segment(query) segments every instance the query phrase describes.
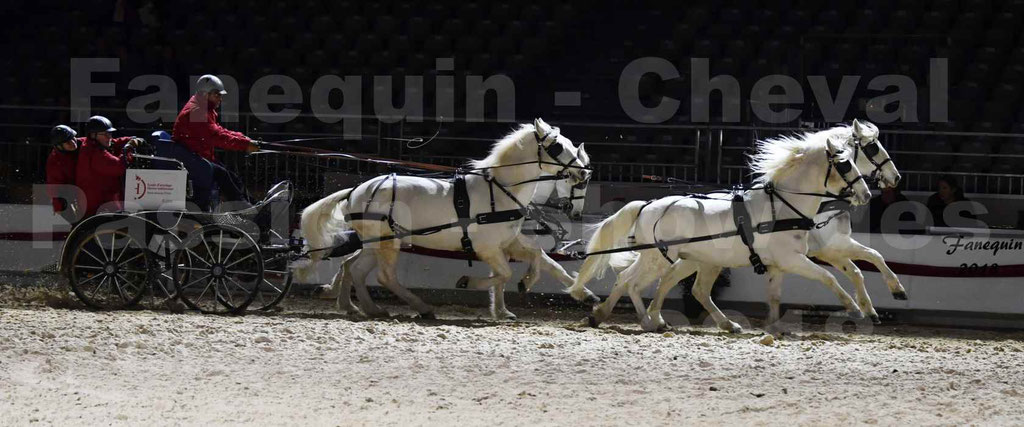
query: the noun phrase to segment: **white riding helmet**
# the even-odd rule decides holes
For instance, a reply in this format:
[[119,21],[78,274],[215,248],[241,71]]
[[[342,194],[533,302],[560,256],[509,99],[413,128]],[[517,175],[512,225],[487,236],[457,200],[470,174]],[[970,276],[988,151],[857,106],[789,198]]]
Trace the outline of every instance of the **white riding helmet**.
[[197,93],[207,93],[216,92],[222,95],[227,94],[227,92],[223,83],[219,78],[213,75],[207,74],[198,78],[196,85],[196,89]]

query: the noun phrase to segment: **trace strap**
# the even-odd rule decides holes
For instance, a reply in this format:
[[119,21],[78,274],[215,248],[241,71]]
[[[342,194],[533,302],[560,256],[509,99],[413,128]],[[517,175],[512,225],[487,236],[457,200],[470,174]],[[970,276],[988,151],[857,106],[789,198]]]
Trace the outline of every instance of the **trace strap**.
[[[675,262],[667,253],[667,248],[676,245],[694,243],[729,237],[739,236],[750,252],[750,261],[757,274],[763,274],[768,271],[753,247],[754,233],[763,234],[799,230],[808,231],[815,226],[814,221],[798,210],[779,193],[783,191],[775,189],[772,185],[768,184],[760,188],[739,188],[733,192],[731,201],[734,221],[737,229],[709,235],[668,240],[657,240],[652,243],[592,252],[579,256],[583,258],[591,256],[657,248],[669,263]],[[745,205],[744,194],[759,189],[769,195],[772,207],[772,219],[755,225],[751,221],[749,213]],[[799,218],[778,219],[773,203],[776,198],[797,214]],[[655,234],[658,225],[670,207],[680,200],[687,198],[710,198],[705,195],[687,195],[672,202],[663,212],[654,225]],[[820,194],[791,192],[785,191],[786,193],[803,195],[826,196]],[[653,202],[649,201],[642,207],[641,211]]]

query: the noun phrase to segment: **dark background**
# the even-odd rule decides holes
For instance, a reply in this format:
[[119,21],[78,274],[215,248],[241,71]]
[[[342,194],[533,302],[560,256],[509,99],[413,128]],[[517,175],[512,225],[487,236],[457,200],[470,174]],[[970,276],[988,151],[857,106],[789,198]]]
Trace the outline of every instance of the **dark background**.
[[[127,100],[142,93],[128,90],[127,83],[140,74],[163,74],[172,77],[180,89],[178,108],[186,101],[191,77],[206,73],[232,75],[239,83],[242,119],[225,125],[267,139],[347,133],[341,123],[324,123],[309,114],[309,87],[317,77],[328,74],[364,76],[364,114],[372,115],[373,75],[425,76],[425,115],[433,118],[435,58],[454,57],[456,83],[456,116],[453,123],[383,123],[368,116],[363,122],[360,141],[320,141],[321,147],[443,163],[458,163],[487,149],[480,141],[496,139],[509,129],[509,123],[465,123],[463,75],[507,74],[516,84],[516,122],[543,117],[577,142],[586,142],[599,167],[598,180],[636,182],[649,173],[724,185],[744,180],[742,154],[752,139],[800,127],[829,125],[818,114],[806,75],[825,75],[834,93],[843,74],[862,77],[844,121],[866,117],[867,100],[885,93],[867,89],[867,81],[879,74],[911,76],[918,88],[919,122],[882,124],[883,141],[906,176],[906,190],[933,191],[936,174],[953,171],[969,193],[1020,194],[1024,164],[1024,142],[1012,134],[1024,132],[1024,112],[1019,103],[1024,76],[1023,1],[948,0],[932,1],[635,1],[505,2],[437,1],[426,3],[406,1],[195,1],[84,1],[70,2],[9,1],[0,6],[7,18],[0,128],[0,174],[7,188],[0,197],[20,201],[20,183],[41,182],[46,147],[29,150],[28,145],[45,140],[49,127],[70,121],[69,62],[72,57],[115,57],[121,60],[121,73],[97,74],[96,80],[118,83],[118,96],[93,99],[93,107],[111,117],[119,128],[141,135],[168,123],[131,123],[123,112]],[[660,127],[635,123],[623,112],[617,93],[620,74],[627,63],[644,56],[662,57],[676,65],[683,77],[665,81],[650,75],[640,83],[640,97],[651,106],[667,95],[683,101],[678,114]],[[710,58],[711,73],[734,75],[741,83],[742,104],[740,122],[722,124],[720,95],[712,95],[711,123],[695,122],[690,118],[690,58]],[[266,124],[247,115],[249,86],[262,75],[285,74],[303,84],[304,116],[284,124]],[[752,115],[747,101],[754,81],[768,74],[785,74],[804,84],[804,115],[789,123],[765,124]],[[949,58],[949,122],[931,123],[928,114],[928,58]],[[415,151],[388,137],[431,135],[440,132],[438,141]],[[555,107],[555,91],[581,92],[581,106]],[[489,122],[494,120],[493,96],[487,104]],[[393,95],[401,100],[400,84]]]

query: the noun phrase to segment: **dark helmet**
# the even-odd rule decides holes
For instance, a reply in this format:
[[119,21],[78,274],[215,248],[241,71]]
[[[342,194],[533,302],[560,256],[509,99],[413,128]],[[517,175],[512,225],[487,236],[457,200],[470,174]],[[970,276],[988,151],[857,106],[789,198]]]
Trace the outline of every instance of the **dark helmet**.
[[113,126],[111,121],[105,117],[97,115],[98,116],[93,116],[88,119],[85,126],[86,133],[89,134],[100,132],[115,132],[116,130]]
[[52,128],[50,135],[50,141],[52,145],[57,146],[69,141],[75,138],[77,134],[74,130],[69,127],[65,125],[59,125]]

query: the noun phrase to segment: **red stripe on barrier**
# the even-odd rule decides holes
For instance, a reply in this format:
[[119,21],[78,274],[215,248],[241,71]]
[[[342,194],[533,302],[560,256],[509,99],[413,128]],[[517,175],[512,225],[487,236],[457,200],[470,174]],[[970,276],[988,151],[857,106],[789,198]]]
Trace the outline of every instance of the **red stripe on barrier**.
[[17,241],[65,241],[70,232],[42,232],[38,233],[28,232],[9,232],[5,233],[0,233],[0,240]]
[[[948,278],[952,277],[973,278],[993,278],[1024,277],[1024,265],[974,266],[939,266],[903,263],[888,261],[886,263],[893,272],[898,275],[904,275],[926,277],[941,277]],[[858,259],[855,263],[862,271],[880,272],[873,264]],[[830,265],[815,258],[811,258],[817,263],[824,266]]]
[[[938,266],[892,262],[885,262],[897,275],[903,275],[931,277],[995,278],[1024,277],[1024,265],[1019,265],[977,266],[973,267],[967,266]],[[863,270],[867,271],[878,272],[876,266],[864,261],[855,261],[856,265]]]
[[[904,275],[928,277],[998,278],[1015,277],[1024,277],[1024,265],[1000,265],[996,267],[980,267],[976,268],[953,266],[937,266],[891,262],[886,263],[897,275]],[[439,250],[413,246],[401,249],[403,252],[440,258],[462,260],[478,260],[476,257],[472,257],[461,251]],[[570,256],[562,254],[549,252],[548,254],[553,260],[561,262],[577,260]],[[864,271],[879,272],[873,265],[863,261],[856,261],[857,266]],[[829,265],[818,260],[814,260],[820,264]]]

